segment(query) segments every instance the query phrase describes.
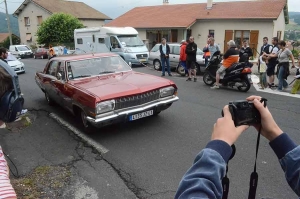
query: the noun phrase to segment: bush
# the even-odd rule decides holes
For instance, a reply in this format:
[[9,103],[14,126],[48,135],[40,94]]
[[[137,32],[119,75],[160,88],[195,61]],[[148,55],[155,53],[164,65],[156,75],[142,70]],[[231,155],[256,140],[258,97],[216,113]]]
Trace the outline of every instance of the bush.
[[292,50],[292,53],[295,59],[296,58],[297,59],[299,55],[300,51],[298,50]]

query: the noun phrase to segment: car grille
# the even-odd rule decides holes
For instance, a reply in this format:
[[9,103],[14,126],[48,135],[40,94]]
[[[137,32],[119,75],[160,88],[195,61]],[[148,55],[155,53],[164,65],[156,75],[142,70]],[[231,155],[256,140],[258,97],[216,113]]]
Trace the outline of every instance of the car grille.
[[148,55],[146,54],[138,54],[136,55],[137,59],[144,59],[148,57]]
[[148,92],[141,94],[132,96],[124,97],[116,99],[115,106],[115,110],[123,109],[125,108],[132,107],[144,104],[159,99],[160,93],[160,91],[159,90],[156,90]]

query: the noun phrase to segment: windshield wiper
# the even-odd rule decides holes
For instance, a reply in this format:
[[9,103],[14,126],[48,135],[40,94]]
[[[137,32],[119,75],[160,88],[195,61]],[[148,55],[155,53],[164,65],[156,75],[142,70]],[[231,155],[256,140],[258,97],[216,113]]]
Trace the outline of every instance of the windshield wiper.
[[104,71],[99,73],[100,74],[106,74],[111,73],[115,73],[115,71]]
[[91,77],[91,75],[79,75],[75,77],[74,78],[74,79],[78,78]]

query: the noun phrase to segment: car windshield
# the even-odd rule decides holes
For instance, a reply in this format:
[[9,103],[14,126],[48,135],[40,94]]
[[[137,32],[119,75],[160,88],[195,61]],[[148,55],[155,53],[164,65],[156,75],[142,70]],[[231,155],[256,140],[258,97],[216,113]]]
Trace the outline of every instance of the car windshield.
[[17,59],[15,56],[10,53],[9,53],[6,60],[9,61],[16,61]]
[[144,46],[144,44],[140,38],[136,35],[120,35],[122,36],[118,36],[118,38],[122,44],[123,41],[125,43],[127,47],[131,47]]
[[21,46],[17,47],[18,51],[26,51],[31,50],[26,46]]
[[97,57],[90,59],[81,60],[75,61],[71,61],[67,62],[68,74],[69,78],[72,79],[76,79],[85,77],[96,76],[98,75],[112,73],[129,71],[132,69],[131,68],[121,57],[117,56],[112,56],[114,57]]

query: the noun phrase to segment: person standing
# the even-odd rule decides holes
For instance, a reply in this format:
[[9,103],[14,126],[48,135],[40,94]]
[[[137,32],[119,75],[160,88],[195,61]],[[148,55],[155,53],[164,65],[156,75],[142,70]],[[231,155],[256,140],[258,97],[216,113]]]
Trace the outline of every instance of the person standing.
[[262,55],[259,60],[260,62],[259,75],[260,73],[260,85],[261,85],[260,89],[264,89],[267,88],[268,84],[267,86],[266,73],[266,68],[267,68],[266,64],[265,60],[266,62],[266,57]]
[[53,58],[54,57],[56,57],[56,54],[54,49],[51,44],[50,46],[49,44],[49,60]]
[[209,38],[210,43],[208,48],[210,53],[210,59],[212,57],[215,52],[220,51],[220,49],[218,45],[216,44],[215,43],[215,39],[212,37]]
[[181,41],[180,52],[180,56],[179,60],[181,65],[184,67],[185,71],[185,75],[188,75],[188,71],[186,65],[186,60],[187,56],[185,52],[186,50],[187,42],[184,40]]
[[206,45],[203,49],[204,54],[203,57],[205,60],[205,66],[206,68],[208,64],[208,60],[210,57],[210,53],[209,48],[210,42],[210,38],[207,39],[207,44]]
[[4,48],[0,48],[0,59],[6,63],[7,63],[6,58],[7,60],[8,53],[6,49]]
[[294,57],[291,51],[287,48],[286,47],[286,42],[284,41],[280,41],[278,47],[279,45],[280,50],[274,54],[264,54],[266,55],[272,59],[273,58],[278,58],[278,70],[277,68],[278,76],[278,82],[279,80],[277,91],[282,91],[288,87],[288,84],[286,80],[290,73],[289,70],[289,59],[293,60],[292,61],[292,68],[296,67],[295,66],[295,62]]
[[274,55],[272,56],[268,56],[267,63],[268,61],[267,68],[267,75],[269,78],[269,86],[270,88],[274,86],[275,74],[275,68],[278,63],[277,61],[277,57],[275,56],[279,50],[278,45],[278,39],[277,37],[273,37],[272,40],[272,45],[273,45],[270,51],[270,55]]
[[[248,42],[249,41],[245,40],[243,42],[243,46],[240,48],[239,53],[240,62],[244,62],[249,63],[249,58],[253,56],[253,53],[251,48],[249,47]],[[247,54],[247,57],[244,56],[244,54]]]
[[196,62],[197,46],[194,42],[194,37],[191,36],[189,39],[189,42],[186,48],[187,60],[186,62],[189,75],[188,79],[185,81],[191,81],[192,79],[192,73],[194,76],[194,82],[198,81],[197,80],[196,75]]
[[169,58],[170,50],[170,46],[166,43],[166,39],[164,38],[162,38],[162,43],[159,48],[161,56],[162,70],[162,76],[165,76],[165,66],[166,64],[169,76],[173,76],[171,75],[170,66],[170,62]]

